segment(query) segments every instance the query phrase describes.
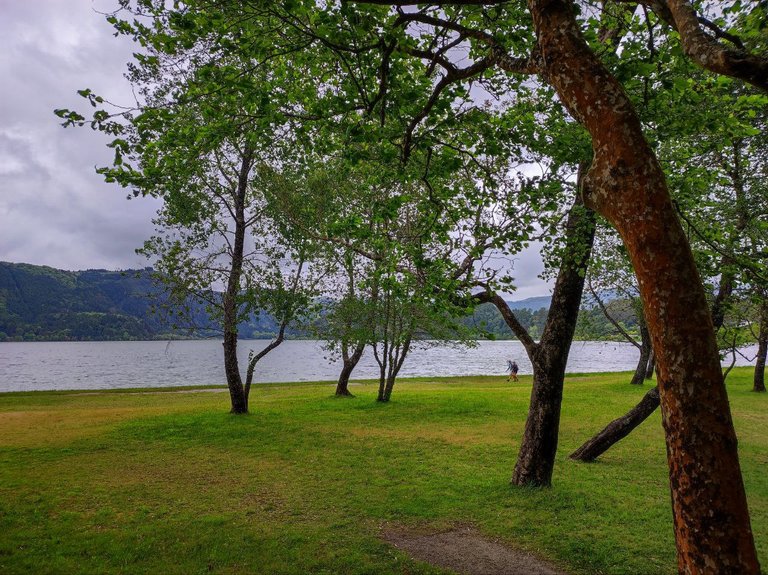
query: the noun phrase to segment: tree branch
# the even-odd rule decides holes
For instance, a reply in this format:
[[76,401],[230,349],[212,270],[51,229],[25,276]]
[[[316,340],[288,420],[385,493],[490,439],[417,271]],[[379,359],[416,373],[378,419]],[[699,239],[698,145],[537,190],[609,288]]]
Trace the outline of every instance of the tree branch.
[[[716,27],[711,26],[709,21],[698,16],[692,4],[687,0],[642,0],[638,3],[649,5],[658,16],[678,31],[685,54],[699,66],[712,72],[738,78],[768,92],[768,58],[746,52],[738,39]],[[722,36],[735,44],[738,48],[732,48],[722,45],[718,40]],[[701,24],[713,30],[716,36],[711,36],[702,29]]]
[[517,318],[502,297],[495,292],[487,290],[473,296],[475,300],[481,303],[493,303],[499,311],[508,326],[518,338],[530,355],[537,345],[528,332],[519,322]]

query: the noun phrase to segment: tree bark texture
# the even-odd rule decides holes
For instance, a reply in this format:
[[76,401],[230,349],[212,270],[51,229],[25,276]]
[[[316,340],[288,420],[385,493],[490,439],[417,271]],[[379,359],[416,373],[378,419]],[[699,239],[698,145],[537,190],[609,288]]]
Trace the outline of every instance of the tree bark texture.
[[711,315],[687,239],[675,213],[660,165],[645,139],[637,115],[625,92],[584,41],[576,20],[573,3],[562,0],[528,0],[536,31],[544,75],[571,114],[591,133],[595,156],[584,185],[585,201],[614,225],[624,241],[637,276],[656,359],[663,425],[665,431],[679,572],[689,574],[760,574],[737,452],[737,443],[727,399]]
[[[738,78],[768,92],[768,60],[737,48],[726,47],[702,29],[696,11],[689,0],[665,0],[666,8],[659,9],[657,13],[679,31],[683,50],[687,56],[701,67],[718,74],[724,74]],[[662,2],[655,0],[652,4],[655,10]]]
[[626,414],[609,423],[605,428],[572,453],[569,457],[575,460],[587,462],[592,462],[637,427],[655,411],[659,405],[659,389],[655,387],[648,391],[640,402]]
[[566,245],[560,269],[553,292],[551,304],[540,342],[536,344],[529,343],[526,348],[533,367],[533,382],[528,414],[518,456],[511,480],[514,485],[550,486],[557,449],[564,375],[584,286],[586,267],[590,256],[595,230],[595,215],[577,199],[570,212],[566,227]]
[[753,391],[758,392],[766,392],[765,381],[766,356],[768,353],[768,299],[764,299],[761,305],[760,321],[758,339],[758,348],[753,383]]

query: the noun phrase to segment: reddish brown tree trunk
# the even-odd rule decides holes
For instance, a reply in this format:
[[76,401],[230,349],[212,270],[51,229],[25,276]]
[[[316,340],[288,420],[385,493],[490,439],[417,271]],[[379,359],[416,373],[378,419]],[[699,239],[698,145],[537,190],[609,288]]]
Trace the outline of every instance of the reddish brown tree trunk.
[[637,275],[657,363],[658,382],[667,449],[679,572],[683,573],[736,574],[760,574],[737,452],[737,443],[727,399],[711,317],[703,288],[687,241],[671,202],[664,175],[642,132],[639,120],[623,89],[586,44],[576,21],[573,3],[562,0],[529,0],[546,78],[573,116],[589,131],[593,139],[594,159],[585,184],[586,201],[616,227],[626,246]]

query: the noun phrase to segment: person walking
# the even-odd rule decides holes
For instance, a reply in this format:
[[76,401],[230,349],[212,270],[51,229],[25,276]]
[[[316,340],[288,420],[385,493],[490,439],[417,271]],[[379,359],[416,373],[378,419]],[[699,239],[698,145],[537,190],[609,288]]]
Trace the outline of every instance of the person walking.
[[510,374],[507,381],[510,381],[510,379],[515,382],[519,382],[518,375],[519,367],[515,360],[511,360],[513,361],[508,361],[508,370]]

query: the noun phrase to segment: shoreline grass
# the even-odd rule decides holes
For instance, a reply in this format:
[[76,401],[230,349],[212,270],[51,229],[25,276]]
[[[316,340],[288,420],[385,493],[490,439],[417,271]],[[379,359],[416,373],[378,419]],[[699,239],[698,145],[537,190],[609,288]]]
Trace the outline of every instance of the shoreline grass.
[[[664,442],[658,412],[593,465],[571,462],[566,456],[606,423],[636,403],[650,386],[630,387],[627,374],[578,374],[566,377],[560,443],[552,490],[511,488],[509,480],[522,433],[530,391],[530,375],[511,385],[502,377],[426,378],[398,381],[390,405],[375,403],[375,381],[354,386],[355,399],[341,401],[334,397],[332,383],[260,384],[252,389],[252,415],[230,416],[227,396],[216,393],[165,393],[205,389],[211,386],[98,391],[0,393],[0,573],[92,573],[437,574],[443,571],[411,560],[381,540],[380,533],[395,526],[431,532],[469,524],[483,534],[555,562],[571,574],[664,575],[676,572]],[[767,396],[751,392],[751,368],[740,368],[729,375],[728,386],[758,551],[763,566],[768,564]]]

